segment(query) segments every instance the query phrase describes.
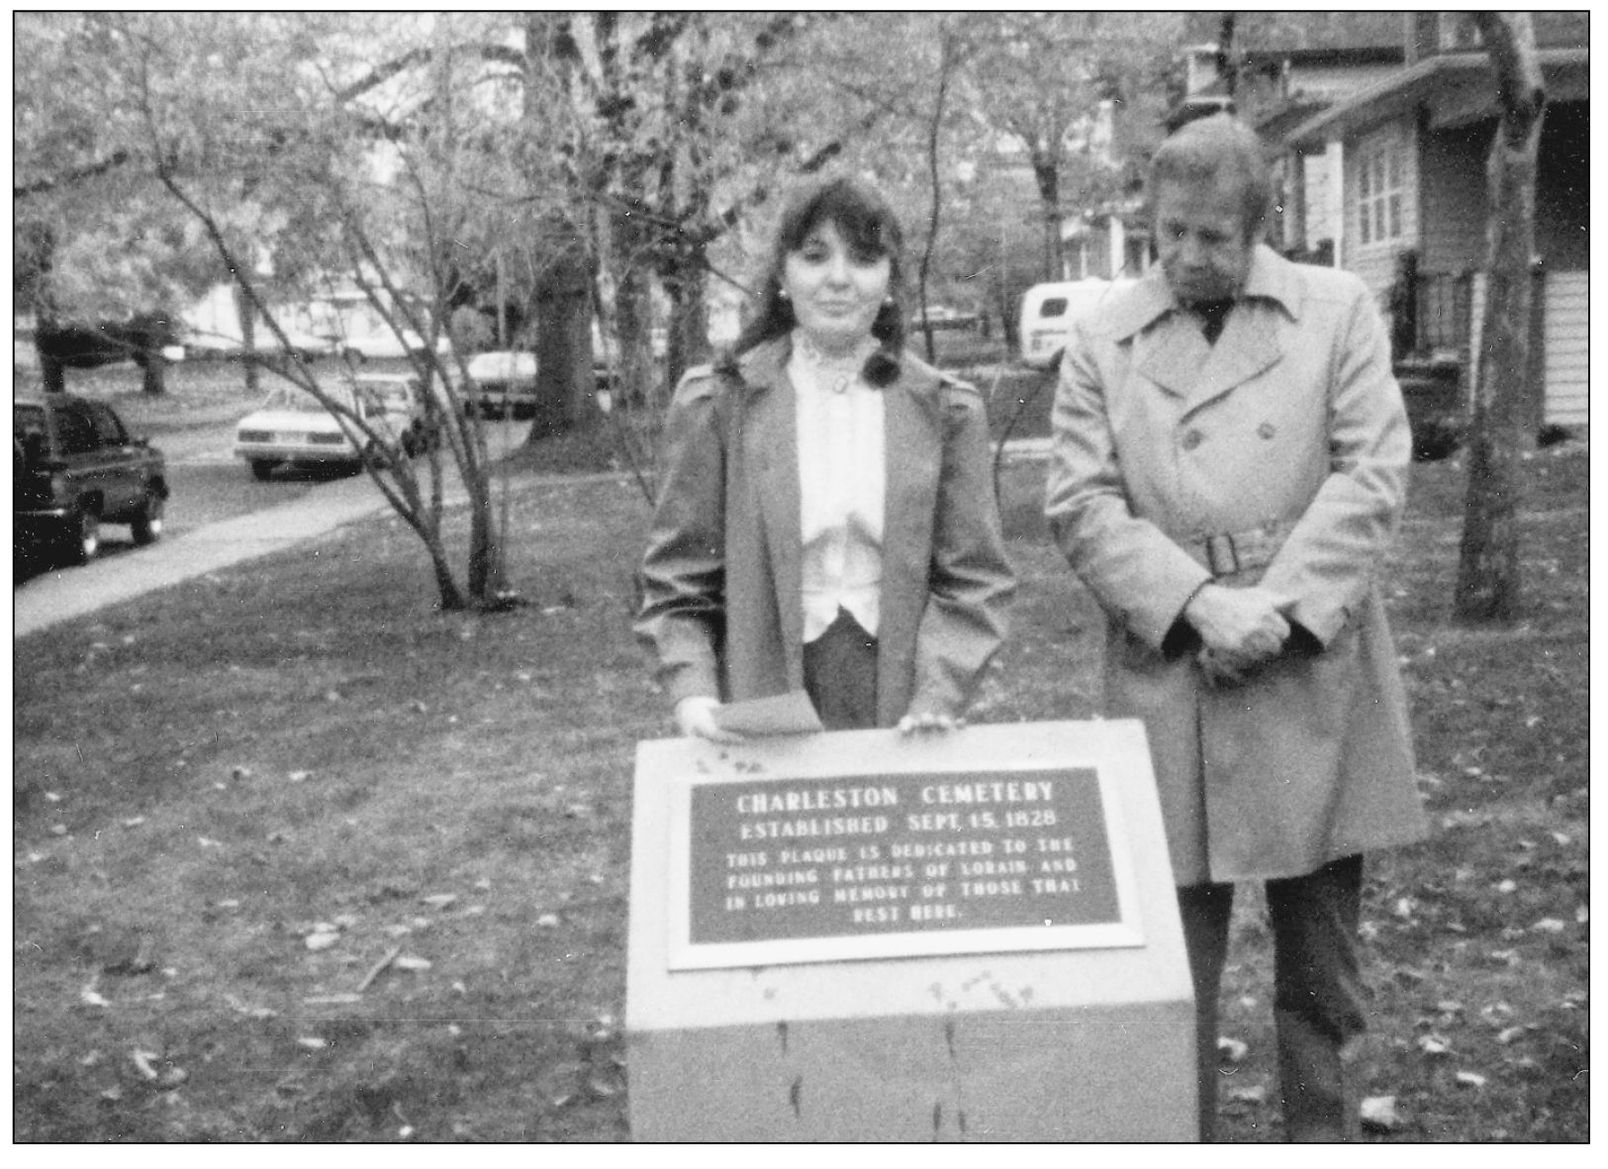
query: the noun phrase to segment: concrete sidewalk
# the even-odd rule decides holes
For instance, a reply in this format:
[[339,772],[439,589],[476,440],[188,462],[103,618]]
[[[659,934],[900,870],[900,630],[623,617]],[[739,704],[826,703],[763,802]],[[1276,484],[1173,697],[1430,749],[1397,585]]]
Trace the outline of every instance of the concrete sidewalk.
[[324,486],[292,502],[200,528],[175,538],[75,568],[49,570],[50,587],[13,590],[13,640],[104,607],[235,564],[278,551],[390,507],[365,475]]

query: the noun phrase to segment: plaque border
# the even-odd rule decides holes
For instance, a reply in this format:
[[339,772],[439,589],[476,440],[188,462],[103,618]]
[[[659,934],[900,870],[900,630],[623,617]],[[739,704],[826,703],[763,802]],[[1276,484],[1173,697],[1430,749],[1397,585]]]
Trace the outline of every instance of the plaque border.
[[[888,736],[888,746],[862,743],[855,774],[865,777],[955,773],[1003,775],[1081,768],[1095,772],[1115,887],[1118,921],[1112,922],[903,931],[696,944],[691,941],[690,863],[692,791],[698,787],[752,783],[759,777],[744,771],[678,775],[665,779],[669,804],[667,965],[672,972],[916,957],[1142,947],[1145,943],[1134,864],[1117,784],[1122,780],[1149,779],[1149,775],[1121,777],[1107,745],[1094,751],[1064,742],[1055,754],[1001,761],[996,754],[984,760],[964,750],[934,755],[930,750],[902,751],[896,732],[877,732]],[[830,778],[815,767],[789,768],[786,757],[766,760],[764,781]],[[824,736],[810,736],[818,745]]]

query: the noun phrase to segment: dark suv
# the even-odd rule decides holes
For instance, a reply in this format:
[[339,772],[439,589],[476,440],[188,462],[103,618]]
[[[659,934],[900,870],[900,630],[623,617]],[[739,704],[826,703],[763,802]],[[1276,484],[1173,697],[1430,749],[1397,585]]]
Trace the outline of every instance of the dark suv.
[[148,545],[160,536],[168,490],[164,456],[144,439],[131,437],[117,414],[106,404],[65,394],[15,397],[13,431],[15,552],[37,543],[54,563],[84,564],[94,557],[98,548],[101,522],[128,523],[135,543]]

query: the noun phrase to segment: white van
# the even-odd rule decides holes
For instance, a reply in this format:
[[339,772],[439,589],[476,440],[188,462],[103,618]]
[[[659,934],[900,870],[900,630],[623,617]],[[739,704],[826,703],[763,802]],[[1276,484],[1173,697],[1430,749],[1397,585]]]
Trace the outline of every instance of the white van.
[[1080,281],[1048,283],[1033,286],[1023,296],[1019,334],[1022,361],[1031,368],[1048,370],[1056,365],[1068,342],[1073,324],[1084,315],[1096,309],[1101,301],[1135,282],[1130,277],[1111,280],[1088,278]]

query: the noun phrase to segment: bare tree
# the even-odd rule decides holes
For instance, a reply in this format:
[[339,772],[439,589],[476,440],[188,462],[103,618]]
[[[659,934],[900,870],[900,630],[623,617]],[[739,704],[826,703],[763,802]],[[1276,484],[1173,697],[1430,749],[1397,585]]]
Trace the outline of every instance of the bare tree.
[[1487,292],[1468,446],[1468,475],[1454,614],[1462,622],[1510,622],[1518,616],[1521,597],[1518,512],[1529,397],[1535,390],[1528,378],[1534,242],[1535,179],[1545,95],[1531,18],[1527,13],[1478,12],[1475,16],[1490,56],[1501,114],[1488,162]]

